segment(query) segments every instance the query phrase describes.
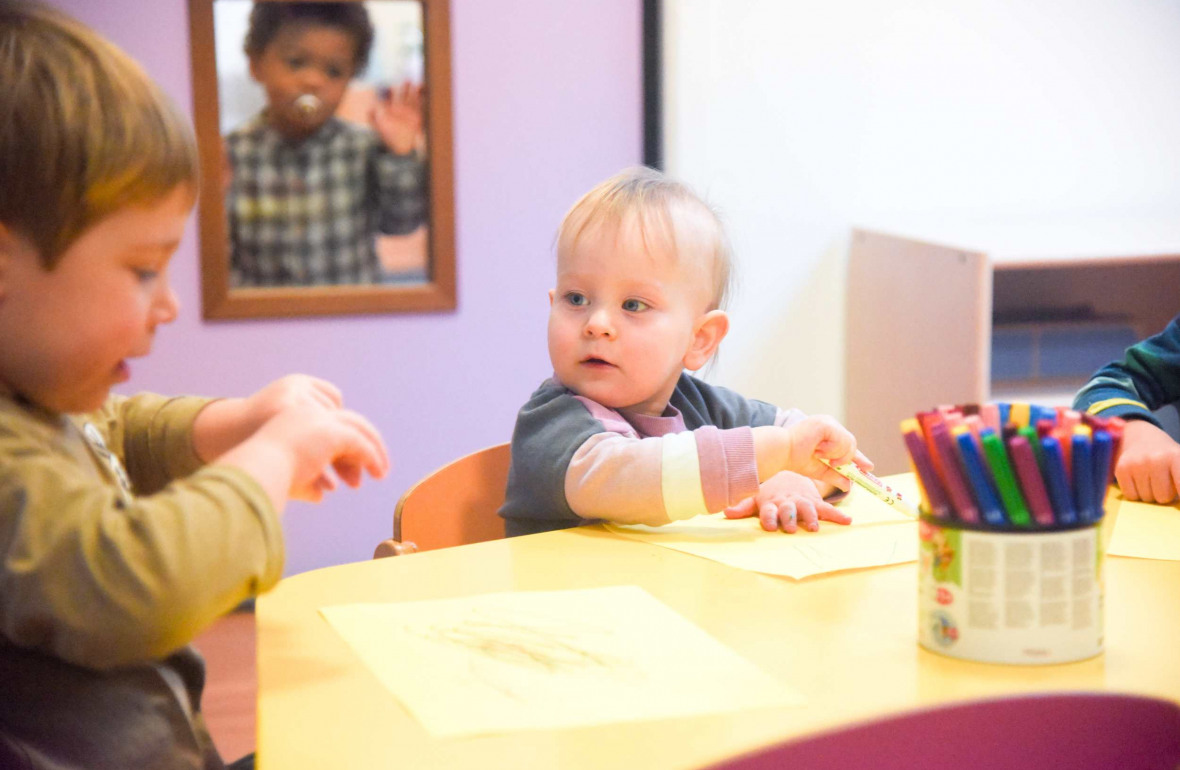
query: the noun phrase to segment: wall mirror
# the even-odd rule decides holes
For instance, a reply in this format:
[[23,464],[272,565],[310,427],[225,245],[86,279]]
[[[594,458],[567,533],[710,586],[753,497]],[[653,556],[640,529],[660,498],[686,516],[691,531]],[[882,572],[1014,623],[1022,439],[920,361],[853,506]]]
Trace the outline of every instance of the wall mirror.
[[[445,310],[455,308],[455,273],[448,0],[189,0],[195,124],[201,160],[199,215],[203,315],[207,320]],[[367,62],[356,53],[364,48],[368,28],[372,30]]]

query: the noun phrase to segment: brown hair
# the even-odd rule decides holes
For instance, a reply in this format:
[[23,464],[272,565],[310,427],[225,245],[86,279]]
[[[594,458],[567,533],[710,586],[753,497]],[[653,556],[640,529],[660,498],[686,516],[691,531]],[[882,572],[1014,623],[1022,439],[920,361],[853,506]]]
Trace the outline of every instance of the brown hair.
[[4,84],[0,105],[0,222],[31,241],[46,269],[51,269],[71,243],[95,223],[121,208],[155,202],[183,183],[190,186],[195,198],[198,170],[196,144],[189,121],[134,60],[102,36],[66,15],[39,2],[0,0],[0,83]]
[[248,30],[244,43],[245,54],[252,59],[259,57],[278,34],[282,27],[288,25],[314,25],[331,27],[343,31],[352,37],[355,45],[354,66],[355,74],[361,74],[367,66],[374,37],[374,30],[364,4],[359,2],[256,2],[250,14]]
[[647,247],[663,246],[679,257],[688,249],[706,259],[712,284],[712,301],[709,309],[725,308],[732,286],[732,253],[719,218],[715,211],[686,185],[648,167],[631,167],[597,185],[579,199],[565,215],[557,233],[558,258],[572,250],[587,230],[602,226],[619,227],[632,216]]

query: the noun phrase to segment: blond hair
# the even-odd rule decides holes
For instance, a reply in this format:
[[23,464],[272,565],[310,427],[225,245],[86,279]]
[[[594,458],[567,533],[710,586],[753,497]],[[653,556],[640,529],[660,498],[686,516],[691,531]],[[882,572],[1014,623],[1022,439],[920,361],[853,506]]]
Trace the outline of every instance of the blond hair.
[[33,243],[45,268],[51,269],[69,245],[91,226],[122,207],[152,203],[185,183],[195,196],[199,161],[190,122],[133,59],[112,43],[67,15],[34,1],[0,0],[0,154],[0,222]]
[[715,211],[687,186],[647,166],[626,169],[597,185],[578,200],[565,215],[557,233],[557,251],[559,259],[573,249],[587,230],[604,226],[617,228],[632,217],[648,250],[661,246],[679,258],[688,249],[706,259],[712,291],[710,310],[725,308],[732,286],[732,253],[719,218]]

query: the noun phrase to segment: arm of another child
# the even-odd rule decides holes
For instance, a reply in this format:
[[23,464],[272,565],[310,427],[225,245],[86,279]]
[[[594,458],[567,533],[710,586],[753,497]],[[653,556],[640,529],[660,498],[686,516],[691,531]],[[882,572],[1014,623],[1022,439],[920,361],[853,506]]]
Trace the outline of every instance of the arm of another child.
[[377,430],[361,415],[342,408],[343,400],[338,388],[325,381],[302,375],[292,375],[276,381],[246,399],[225,399],[212,402],[199,413],[193,427],[193,443],[199,457],[204,461],[241,468],[252,476],[264,489],[279,512],[290,498],[317,501],[336,486],[334,478],[326,471],[329,466],[350,486],[359,486],[364,472],[375,478],[383,477],[390,467],[386,448]]
[[1115,475],[1123,495],[1129,500],[1141,500],[1146,502],[1169,503],[1176,500],[1180,486],[1180,445],[1160,428],[1145,420],[1132,419],[1127,421],[1123,431],[1122,447],[1116,464]]

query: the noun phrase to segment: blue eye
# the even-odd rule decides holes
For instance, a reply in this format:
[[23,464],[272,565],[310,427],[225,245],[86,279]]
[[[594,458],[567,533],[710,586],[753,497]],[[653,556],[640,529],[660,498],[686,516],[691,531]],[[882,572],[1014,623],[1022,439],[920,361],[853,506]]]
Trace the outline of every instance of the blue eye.
[[155,270],[147,269],[133,268],[133,271],[140,282],[147,283],[154,280],[159,276],[159,272]]
[[646,303],[637,299],[627,299],[622,303],[622,307],[625,311],[632,312],[641,312],[650,308],[650,306]]
[[577,307],[585,306],[589,304],[588,298],[583,294],[579,292],[570,292],[565,295],[566,301],[571,305]]

